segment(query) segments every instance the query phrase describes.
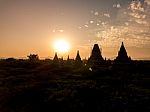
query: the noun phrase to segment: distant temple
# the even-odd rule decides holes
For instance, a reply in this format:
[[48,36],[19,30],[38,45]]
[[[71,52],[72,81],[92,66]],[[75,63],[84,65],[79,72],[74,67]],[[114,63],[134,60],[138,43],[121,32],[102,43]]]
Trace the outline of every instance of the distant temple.
[[122,43],[122,44],[118,53],[118,55],[114,61],[116,62],[114,63],[123,63],[121,64],[126,63],[130,63],[131,62],[131,58],[129,57],[128,56],[125,48],[123,42]]
[[100,65],[103,65],[105,61],[104,60],[101,54],[101,52],[99,48],[98,44],[95,44],[92,50],[92,52],[90,58],[88,60],[88,64],[91,65],[98,65],[96,66]]
[[[65,63],[74,65],[77,67],[81,67],[83,65],[88,65],[90,67],[98,69],[101,68],[108,66],[112,66],[112,64],[115,65],[120,66],[120,64],[126,66],[127,64],[127,66],[131,64],[132,66],[132,61],[130,57],[128,57],[127,52],[124,46],[123,41],[120,48],[120,49],[118,53],[118,55],[114,61],[112,63],[110,60],[106,60],[106,57],[104,61],[104,58],[102,56],[101,50],[100,49],[98,45],[99,44],[94,44],[94,46],[92,50],[91,55],[88,60],[84,59],[86,60],[82,60],[80,56],[79,50],[78,49],[77,54],[75,58],[76,59],[70,59],[68,54],[68,57]],[[53,59],[53,62],[59,64],[57,63],[62,64],[64,63],[63,56],[62,58],[58,58],[57,53],[55,53],[55,55]]]
[[75,60],[75,64],[77,65],[81,65],[82,63],[81,57],[80,56],[79,51],[78,49],[77,54]]
[[66,61],[69,66],[71,64],[71,60],[69,56],[69,54]]
[[57,52],[56,52],[53,60],[56,61],[58,61],[59,60],[57,54]]
[[70,59],[69,55],[68,54],[67,61],[71,60]]

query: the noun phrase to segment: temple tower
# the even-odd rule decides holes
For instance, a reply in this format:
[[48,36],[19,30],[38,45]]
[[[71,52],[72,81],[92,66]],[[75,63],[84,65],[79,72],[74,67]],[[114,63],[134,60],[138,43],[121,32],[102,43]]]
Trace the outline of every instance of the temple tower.
[[115,62],[122,63],[127,63],[131,61],[131,58],[129,57],[128,56],[125,48],[123,42],[122,43],[120,49],[118,53],[118,55],[115,60]]
[[90,58],[88,60],[88,64],[93,65],[103,65],[104,64],[104,60],[101,54],[101,51],[98,45],[99,44],[95,44],[92,50],[92,52]]
[[75,60],[75,65],[80,66],[82,63],[81,57],[80,56],[79,51],[78,49],[77,54]]
[[57,52],[55,52],[55,57],[54,55],[53,61],[58,61],[59,60],[57,54]]

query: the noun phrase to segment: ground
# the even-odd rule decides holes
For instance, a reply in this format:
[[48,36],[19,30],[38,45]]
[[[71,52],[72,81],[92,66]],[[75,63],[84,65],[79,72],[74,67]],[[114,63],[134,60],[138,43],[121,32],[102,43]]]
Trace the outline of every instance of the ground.
[[150,112],[150,76],[149,72],[150,66],[150,61],[135,61],[134,67],[127,68],[115,67],[111,64],[107,66],[103,67],[99,67],[95,69],[90,70],[87,66],[83,65],[79,67],[72,65],[74,64],[60,63],[54,63],[50,60],[40,60],[36,62],[32,62],[28,60],[18,60],[12,59],[8,60],[1,60],[0,63],[0,111],[3,112],[47,112],[51,111],[72,112],[85,112],[89,111],[98,112],[131,112],[135,111],[144,112]]

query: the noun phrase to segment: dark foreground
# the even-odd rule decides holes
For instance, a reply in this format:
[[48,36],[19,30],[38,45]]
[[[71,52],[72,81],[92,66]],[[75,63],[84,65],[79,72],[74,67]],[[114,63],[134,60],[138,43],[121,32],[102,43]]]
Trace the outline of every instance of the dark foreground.
[[58,64],[54,64],[49,60],[45,61],[33,62],[35,63],[25,60],[1,60],[0,63],[0,112],[49,112],[54,111],[69,112],[85,112],[89,111],[94,112],[150,112],[150,61],[140,61],[135,63],[134,67],[125,67],[123,68],[110,66],[100,67],[91,71],[87,66],[83,66],[77,67],[78,66],[69,65],[64,63],[59,65]]

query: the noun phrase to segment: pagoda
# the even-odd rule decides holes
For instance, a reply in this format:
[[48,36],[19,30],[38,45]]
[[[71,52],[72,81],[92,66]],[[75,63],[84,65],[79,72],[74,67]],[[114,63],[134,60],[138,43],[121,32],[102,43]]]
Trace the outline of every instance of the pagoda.
[[69,55],[68,54],[67,61],[71,60],[70,59]]
[[71,63],[71,61],[69,55],[68,56],[66,62],[69,66]]
[[75,64],[77,65],[81,65],[82,63],[81,57],[80,56],[79,51],[78,49],[77,54],[75,60]]
[[118,55],[114,61],[117,63],[130,63],[131,62],[131,58],[129,57],[128,56],[125,48],[123,42],[122,43],[122,44],[118,53]]
[[97,65],[95,66],[103,65],[105,61],[104,60],[101,54],[101,51],[98,45],[99,44],[95,44],[92,50],[92,52],[90,58],[88,60],[88,64],[91,65]]
[[57,52],[55,52],[55,57],[54,55],[53,61],[59,61],[57,54]]

